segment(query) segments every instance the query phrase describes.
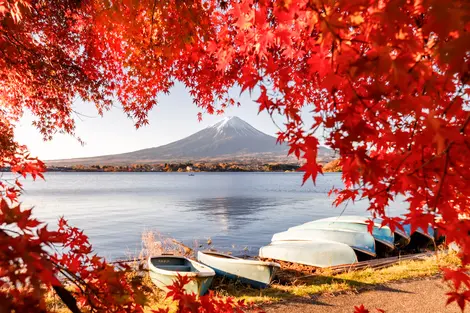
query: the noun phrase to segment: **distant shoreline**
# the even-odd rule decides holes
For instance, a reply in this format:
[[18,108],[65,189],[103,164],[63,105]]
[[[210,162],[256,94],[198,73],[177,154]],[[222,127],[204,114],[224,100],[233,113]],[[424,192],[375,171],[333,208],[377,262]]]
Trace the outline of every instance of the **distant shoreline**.
[[[141,164],[121,165],[81,165],[59,166],[51,166],[47,167],[47,172],[85,172],[90,173],[113,172],[179,172],[186,173],[211,172],[297,172],[301,166],[300,164],[286,163],[231,163],[233,162],[196,163],[186,162],[184,163]],[[323,165],[323,172],[341,172],[341,166],[338,165],[338,161],[336,160]],[[2,168],[0,172],[10,172],[9,168]]]
[[48,167],[48,172],[177,172],[186,173],[211,172],[295,172],[301,167],[297,164],[281,164],[277,163],[251,164],[229,163],[166,163],[162,164],[145,164],[123,165],[118,166],[106,165],[83,166],[79,165],[59,167]]
[[53,172],[76,173],[184,173],[188,174],[207,173],[301,173],[295,170],[289,171],[288,170],[284,171],[272,171],[252,170],[227,171],[205,171],[189,172],[167,171],[169,172],[163,171],[114,171],[92,170],[60,170],[54,169],[52,170],[48,169],[47,172]]

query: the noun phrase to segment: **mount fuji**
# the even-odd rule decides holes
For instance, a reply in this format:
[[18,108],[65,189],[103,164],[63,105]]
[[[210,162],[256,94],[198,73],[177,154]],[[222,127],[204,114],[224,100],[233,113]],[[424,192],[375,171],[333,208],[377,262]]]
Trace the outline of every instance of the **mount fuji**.
[[[255,160],[285,162],[296,162],[295,158],[287,156],[288,146],[276,144],[276,138],[260,131],[238,117],[227,117],[222,120],[190,136],[166,145],[120,154],[64,160],[54,160],[45,162],[49,165],[71,165],[75,164],[90,165],[94,164],[109,165],[137,163],[179,162],[188,161],[244,161]],[[319,148],[319,159],[327,162],[333,159],[333,151],[324,147]]]

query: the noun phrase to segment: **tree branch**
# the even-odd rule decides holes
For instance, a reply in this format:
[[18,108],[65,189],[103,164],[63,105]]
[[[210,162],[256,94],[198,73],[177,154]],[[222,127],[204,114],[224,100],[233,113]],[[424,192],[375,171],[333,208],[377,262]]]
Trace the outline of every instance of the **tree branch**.
[[65,305],[69,308],[72,313],[81,313],[80,309],[78,308],[76,300],[70,292],[62,286],[53,286],[53,290],[54,289],[56,293]]
[[434,207],[432,211],[435,212],[437,208],[438,202],[441,192],[444,180],[445,180],[447,173],[449,161],[449,152],[447,152],[446,155],[443,175],[439,183],[439,185],[438,190],[436,194],[435,203]]
[[153,1],[152,16],[151,21],[150,38],[150,46],[152,46],[153,42],[153,30],[154,20],[154,16],[156,5],[157,0],[155,0]]

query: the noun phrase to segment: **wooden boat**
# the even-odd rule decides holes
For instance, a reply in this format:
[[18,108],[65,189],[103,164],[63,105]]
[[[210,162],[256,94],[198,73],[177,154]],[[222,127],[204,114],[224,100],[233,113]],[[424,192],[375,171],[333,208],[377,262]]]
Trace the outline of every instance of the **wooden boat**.
[[348,264],[357,263],[357,258],[356,254],[352,248],[345,244],[333,241],[323,240],[314,240],[310,241],[282,241],[274,242],[269,245],[260,248],[259,257],[302,264],[319,267],[327,267]]
[[315,229],[310,228],[306,229],[301,229],[291,230],[274,234],[272,238],[272,242],[281,241],[298,241],[321,240],[329,240],[345,244],[349,246],[353,249],[361,253],[374,257],[376,256],[375,242],[374,238],[370,233],[364,232],[359,232],[347,230],[325,229]]
[[223,276],[241,281],[241,282],[249,284],[256,288],[264,288],[268,287],[276,271],[280,267],[279,263],[250,260],[246,260],[221,253],[210,251],[198,251],[198,261],[210,267],[215,271],[217,275]]
[[[368,217],[362,216],[344,215],[346,216],[339,216],[321,219],[314,222],[320,221],[333,222],[346,222],[350,223],[363,224],[367,225]],[[406,246],[410,241],[410,235],[404,231],[397,228],[394,231],[394,241],[396,246]],[[386,228],[386,226],[382,227],[382,219],[376,218],[374,221],[374,225],[380,228]]]
[[148,261],[148,265],[151,281],[159,288],[166,291],[168,290],[167,286],[172,285],[177,278],[177,275],[187,276],[193,279],[185,287],[185,293],[193,293],[197,295],[204,295],[208,290],[215,275],[214,270],[202,264],[184,257],[163,255],[149,258]]
[[[346,230],[360,232],[369,232],[367,224],[357,223],[342,222],[330,221],[317,220],[307,223],[289,228],[289,231],[293,230],[302,229],[327,229]],[[376,249],[379,250],[381,244],[384,250],[388,251],[395,249],[394,240],[394,235],[390,228],[386,227],[380,227],[375,224],[372,231],[372,235],[376,242]]]

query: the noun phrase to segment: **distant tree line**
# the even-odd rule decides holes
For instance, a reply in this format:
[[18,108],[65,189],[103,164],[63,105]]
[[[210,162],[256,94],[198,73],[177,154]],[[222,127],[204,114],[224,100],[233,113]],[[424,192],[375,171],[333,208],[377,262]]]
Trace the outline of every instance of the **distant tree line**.
[[243,163],[221,162],[199,162],[197,163],[187,162],[181,163],[170,163],[148,164],[113,165],[84,165],[62,166],[48,166],[48,171],[57,171],[90,172],[275,172],[296,171],[300,166],[296,164],[268,163],[251,163],[247,164]]
[[[300,166],[299,164],[285,163],[265,163],[261,162],[245,163],[223,162],[200,162],[196,163],[190,162],[183,162],[181,163],[169,163],[147,164],[113,165],[83,165],[61,166],[48,166],[47,170],[51,172],[286,172],[297,171]],[[341,172],[342,168],[337,159],[324,165],[323,172]],[[10,172],[10,167],[2,167],[0,172]]]

